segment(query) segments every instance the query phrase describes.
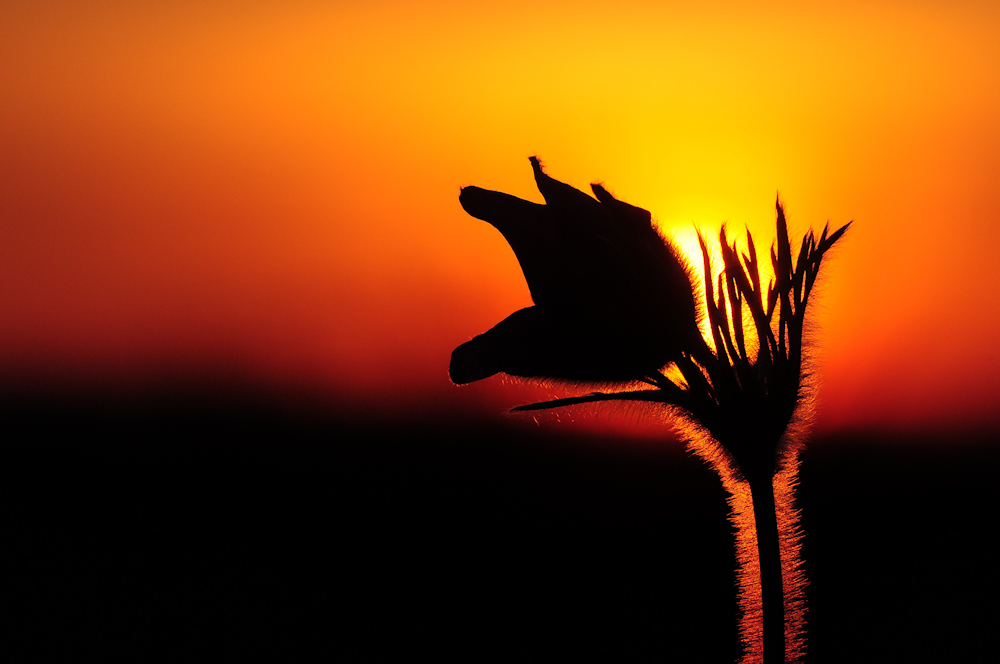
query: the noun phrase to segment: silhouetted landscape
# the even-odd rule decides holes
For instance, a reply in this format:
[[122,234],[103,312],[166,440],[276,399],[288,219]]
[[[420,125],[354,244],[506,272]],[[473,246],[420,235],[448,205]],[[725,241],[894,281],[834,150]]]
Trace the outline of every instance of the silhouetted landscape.
[[[249,394],[176,388],[155,395],[5,398],[4,516],[12,604],[28,629],[7,652],[13,661],[51,659],[54,655],[139,661],[272,654],[303,660],[401,660],[425,656],[436,661],[732,661],[737,657],[734,557],[724,492],[711,469],[669,440],[660,445],[570,434],[520,418],[473,421],[371,421]],[[861,435],[811,441],[803,455],[800,492],[808,576],[809,662],[985,661],[993,657],[1000,576],[995,563],[996,483],[1000,452],[990,431],[968,440],[888,440]]]
[[[1000,271],[992,269],[1000,239],[1000,3],[584,2],[367,2],[8,2],[0,3],[0,312],[0,518],[7,613],[1,652],[10,662],[129,661],[735,662],[759,622],[763,664],[797,661],[804,632],[807,662],[997,662],[1000,574],[995,563],[1000,452]],[[816,413],[802,451],[789,445],[803,386]],[[683,410],[706,446],[654,429]],[[723,450],[746,472],[742,494],[727,465],[702,462]],[[806,628],[801,627],[797,560],[808,578]]]

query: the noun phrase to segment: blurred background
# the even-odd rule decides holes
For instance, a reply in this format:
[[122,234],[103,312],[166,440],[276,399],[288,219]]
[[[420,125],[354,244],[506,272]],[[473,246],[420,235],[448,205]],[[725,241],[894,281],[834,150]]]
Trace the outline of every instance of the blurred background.
[[855,222],[829,261],[814,306],[815,419],[801,489],[811,590],[812,661],[881,661],[902,652],[973,657],[986,653],[999,583],[984,539],[996,522],[992,485],[998,469],[1000,283],[994,254],[1000,231],[1000,9],[988,2],[842,3],[828,9],[787,3],[507,2],[494,7],[445,2],[13,2],[0,6],[0,395],[6,428],[6,512],[16,548],[27,617],[46,634],[20,654],[58,647],[173,657],[207,637],[218,651],[304,647],[313,656],[429,653],[475,660],[673,653],[678,661],[728,661],[736,654],[733,560],[724,496],[716,480],[649,411],[583,408],[519,418],[503,414],[514,405],[572,394],[566,386],[517,384],[498,378],[457,389],[446,376],[450,350],[531,302],[516,260],[498,232],[461,211],[458,190],[472,184],[539,201],[526,157],[539,154],[552,176],[581,188],[599,180],[620,198],[650,210],[662,231],[690,252],[697,230],[751,229],[762,250],[773,234],[775,193],[784,200],[792,234]]

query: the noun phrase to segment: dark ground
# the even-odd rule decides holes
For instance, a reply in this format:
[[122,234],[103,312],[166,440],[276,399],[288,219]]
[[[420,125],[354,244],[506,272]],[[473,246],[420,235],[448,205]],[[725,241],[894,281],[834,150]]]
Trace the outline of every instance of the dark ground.
[[[644,447],[576,437],[521,421],[443,425],[435,422],[362,426],[337,417],[310,415],[251,400],[186,398],[134,400],[6,400],[4,407],[2,529],[6,561],[2,595],[18,617],[4,646],[7,661],[127,661],[251,659],[282,661],[606,661],[731,662],[737,655],[733,548],[724,495],[714,473],[675,444]],[[800,494],[809,575],[810,662],[995,662],[1000,578],[996,562],[998,443],[988,436],[975,441],[878,441],[854,437],[815,441],[803,455]]]

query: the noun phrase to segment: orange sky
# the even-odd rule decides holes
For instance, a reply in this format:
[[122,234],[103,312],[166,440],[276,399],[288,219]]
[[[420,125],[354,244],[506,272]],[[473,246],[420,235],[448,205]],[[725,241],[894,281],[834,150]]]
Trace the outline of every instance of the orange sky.
[[1000,401],[1000,273],[993,269],[1000,231],[1000,9],[993,3],[839,3],[835,9],[807,9],[792,3],[570,3],[510,2],[489,9],[448,2],[285,3],[11,2],[0,6],[0,376],[5,385],[132,385],[177,371],[206,376],[239,374],[280,388],[312,390],[373,411],[390,394],[395,413],[434,409],[491,413],[562,390],[510,386],[497,379],[461,389],[449,385],[446,368],[451,349],[530,301],[516,261],[497,231],[465,215],[456,201],[460,186],[474,184],[538,200],[526,157],[538,153],[553,176],[580,187],[601,180],[619,197],[651,210],[663,229],[689,243],[695,226],[748,225],[762,244],[772,236],[774,191],[784,198],[793,234],[826,222],[856,224],[829,264],[816,311],[820,385],[818,429],[969,430],[993,421]]

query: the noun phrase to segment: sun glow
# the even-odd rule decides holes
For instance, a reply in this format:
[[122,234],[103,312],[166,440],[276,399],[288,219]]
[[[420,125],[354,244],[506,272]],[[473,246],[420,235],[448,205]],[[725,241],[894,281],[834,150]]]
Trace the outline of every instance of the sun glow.
[[[515,260],[496,234],[464,216],[456,198],[461,185],[475,184],[536,200],[524,159],[538,153],[558,178],[581,189],[599,179],[619,198],[648,209],[700,272],[695,226],[712,236],[723,221],[738,241],[746,224],[768,271],[774,193],[780,189],[794,227],[858,220],[850,243],[838,250],[817,316],[824,332],[824,414],[830,425],[925,426],[930,420],[969,421],[993,416],[1000,359],[977,351],[1000,333],[1000,311],[980,301],[1000,277],[982,270],[997,240],[1000,90],[997,8],[989,3],[810,7],[779,2],[756,6],[709,2],[629,5],[516,2],[470,8],[451,3],[374,2],[365,4],[59,3],[4,2],[0,11],[0,121],[3,283],[1,362],[12,385],[27,377],[117,375],[120,382],[173,365],[203,371],[206,356],[281,381],[323,384],[369,408],[378,408],[388,386],[405,386],[401,401],[424,405],[456,399],[445,374],[449,349],[529,299]],[[944,318],[929,303],[945,300],[968,317]],[[921,339],[938,338],[939,355],[927,357]],[[504,390],[483,388],[492,413]]]
[[[706,342],[712,349],[716,350],[709,322],[705,310],[705,269],[704,256],[698,236],[700,232],[708,252],[712,273],[718,275],[724,270],[718,243],[719,239],[718,225],[707,225],[673,228],[666,230],[660,225],[661,232],[679,251],[687,263],[701,313],[699,327]],[[774,272],[770,257],[770,249],[773,243],[774,232],[772,227],[771,233],[754,233],[755,250],[762,289],[767,292],[768,285],[773,282]],[[750,254],[746,236],[747,228],[742,226],[737,233],[734,226],[727,226],[727,238],[730,243],[735,242],[741,257]],[[749,330],[755,329],[749,308],[743,306],[744,329]],[[748,347],[755,353],[758,341],[753,334],[749,334],[747,339]],[[717,280],[714,285],[716,289],[715,294],[718,299],[719,292]],[[725,301],[728,307],[728,296],[724,292]],[[769,243],[762,245],[765,240]]]

